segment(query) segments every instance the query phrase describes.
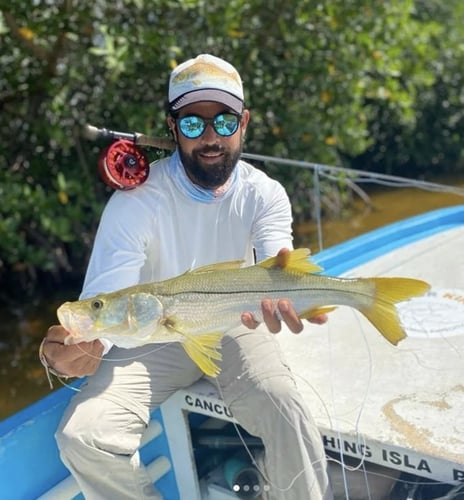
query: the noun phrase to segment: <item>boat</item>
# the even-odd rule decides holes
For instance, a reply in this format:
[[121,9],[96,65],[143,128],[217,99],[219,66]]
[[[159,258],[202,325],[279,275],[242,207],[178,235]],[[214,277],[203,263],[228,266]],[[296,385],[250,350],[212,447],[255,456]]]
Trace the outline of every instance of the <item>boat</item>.
[[[464,473],[464,204],[417,215],[385,226],[319,252],[312,257],[329,276],[407,276],[427,280],[432,288],[426,295],[398,304],[399,316],[409,336],[396,347],[387,343],[367,320],[351,308],[338,307],[325,325],[308,327],[298,336],[284,330],[278,336],[301,391],[314,416],[330,461],[330,475],[337,498],[407,500],[463,498]],[[256,469],[246,459],[243,449],[259,453],[261,442],[246,433],[238,424],[213,385],[203,380],[178,392],[153,412],[140,449],[141,457],[159,491],[169,500],[224,500],[266,489]],[[49,395],[0,423],[0,498],[7,500],[66,500],[83,498],[77,484],[60,460],[54,433],[65,408],[83,380],[77,380]]]

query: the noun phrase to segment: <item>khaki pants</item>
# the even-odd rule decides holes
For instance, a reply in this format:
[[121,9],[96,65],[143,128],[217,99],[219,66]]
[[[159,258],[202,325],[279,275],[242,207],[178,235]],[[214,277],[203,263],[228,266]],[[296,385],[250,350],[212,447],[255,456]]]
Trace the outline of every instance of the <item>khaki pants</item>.
[[[187,387],[202,377],[202,373],[190,359],[178,343],[148,345],[141,348],[127,350],[113,347],[94,376],[90,377],[70,403],[56,435],[62,459],[78,482],[87,500],[159,499],[163,496],[155,490],[139,459],[138,448],[152,410],[160,405],[178,389]],[[250,433],[262,439],[265,449],[263,474],[269,487],[267,499],[303,500],[330,499],[332,495],[328,484],[327,465],[320,435],[308,410],[302,402],[275,337],[263,328],[251,331],[241,327],[223,337],[221,374],[210,382],[216,385],[237,421]]]

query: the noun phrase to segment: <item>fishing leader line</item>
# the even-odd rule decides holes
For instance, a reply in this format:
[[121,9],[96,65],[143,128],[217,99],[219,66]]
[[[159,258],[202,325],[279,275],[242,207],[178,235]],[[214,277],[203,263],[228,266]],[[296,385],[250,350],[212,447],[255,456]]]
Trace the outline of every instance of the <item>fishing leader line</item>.
[[[161,350],[168,347],[169,343],[163,343],[162,345],[145,352],[135,355],[129,357],[119,358],[114,358],[108,359],[103,356],[99,357],[88,353],[77,344],[73,344],[77,347],[84,353],[88,355],[91,358],[96,359],[107,362],[111,362],[130,361],[139,359]],[[156,345],[156,343],[153,344]]]
[[[134,355],[126,358],[108,359],[103,356],[96,356],[87,352],[78,344],[74,344],[82,353],[86,355],[92,359],[108,362],[133,361],[146,356],[163,349],[167,347],[166,343],[147,352],[142,353],[138,355]],[[72,386],[63,381],[73,377],[61,376],[51,372],[50,367],[43,364],[43,361],[42,363],[45,369],[47,378],[51,389],[53,389],[53,384],[51,375],[54,375],[56,377],[60,384],[75,392],[81,392],[81,389]],[[83,377],[74,377],[77,378],[85,378]]]

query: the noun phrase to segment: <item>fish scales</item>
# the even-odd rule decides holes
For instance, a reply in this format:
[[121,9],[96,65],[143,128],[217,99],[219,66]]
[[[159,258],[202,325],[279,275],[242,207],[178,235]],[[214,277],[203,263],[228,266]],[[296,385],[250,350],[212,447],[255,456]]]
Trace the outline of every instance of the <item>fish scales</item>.
[[218,348],[223,334],[241,323],[241,313],[249,311],[261,322],[261,302],[265,297],[276,301],[282,298],[290,299],[300,318],[309,318],[327,311],[335,305],[343,305],[355,308],[365,315],[388,341],[395,345],[406,336],[396,312],[395,304],[426,292],[430,286],[423,281],[407,278],[340,278],[320,275],[321,268],[309,259],[309,250],[297,249],[287,254],[266,260],[254,266],[240,268],[240,261],[210,265],[161,282],[139,285],[87,299],[63,304],[58,310],[58,318],[69,334],[64,343],[71,344],[105,337],[120,347],[130,348],[150,343],[167,342],[180,342],[188,354],[204,372],[210,375],[218,375],[220,368],[218,362],[221,358]]
[[178,321],[188,325],[192,333],[203,333],[207,327],[209,331],[238,326],[240,322],[240,314],[245,311],[251,312],[258,321],[262,321],[261,302],[265,297],[276,301],[282,298],[287,298],[291,300],[297,312],[302,312],[310,308],[317,308],[329,304],[353,306],[367,306],[373,302],[373,286],[371,282],[366,281],[321,277],[317,275],[287,276],[280,270],[267,270],[256,266],[235,270],[226,270],[219,274],[211,272],[198,275],[191,279],[186,274],[158,288],[154,287],[150,292],[157,296],[164,307],[167,316],[175,315]]

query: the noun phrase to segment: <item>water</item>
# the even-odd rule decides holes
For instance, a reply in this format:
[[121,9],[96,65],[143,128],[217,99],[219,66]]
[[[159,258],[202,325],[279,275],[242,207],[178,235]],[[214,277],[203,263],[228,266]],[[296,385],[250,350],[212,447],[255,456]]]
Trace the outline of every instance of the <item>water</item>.
[[[450,206],[464,204],[464,196],[441,192],[432,192],[414,188],[377,189],[368,193],[372,203],[370,208],[358,199],[353,212],[340,219],[322,221],[323,248],[327,248],[341,242],[375,229],[411,216],[418,215],[432,210]],[[294,235],[305,245],[309,245],[313,252],[320,250],[317,237],[317,227],[315,222],[310,222],[297,227]],[[464,188],[464,178],[455,178],[454,181],[446,180],[447,185]]]
[[[36,401],[50,392],[50,387],[43,368],[38,359],[38,351],[39,345],[49,326],[57,322],[56,315],[56,309],[65,299],[57,295],[53,298],[20,305],[14,308],[8,308],[4,306],[0,309],[0,361],[0,420],[8,416]],[[77,291],[67,297],[76,297]]]
[[[62,291],[56,297],[19,306],[15,309],[0,309],[0,357],[1,361],[0,398],[0,420],[36,401],[50,392],[48,382],[37,355],[39,345],[49,326],[56,323],[56,308],[66,299],[74,299],[79,291],[75,290],[67,292]],[[328,247],[373,229],[401,219],[435,209],[464,203],[464,197],[444,192],[430,192],[412,188],[397,188],[393,189],[379,189],[369,192],[373,206],[369,209],[361,203],[357,203],[352,213],[340,220],[322,221],[323,248]],[[318,238],[318,229],[315,222],[300,225],[295,231],[296,245],[309,247],[315,252],[319,249]],[[442,181],[449,185],[464,187],[464,178]]]

